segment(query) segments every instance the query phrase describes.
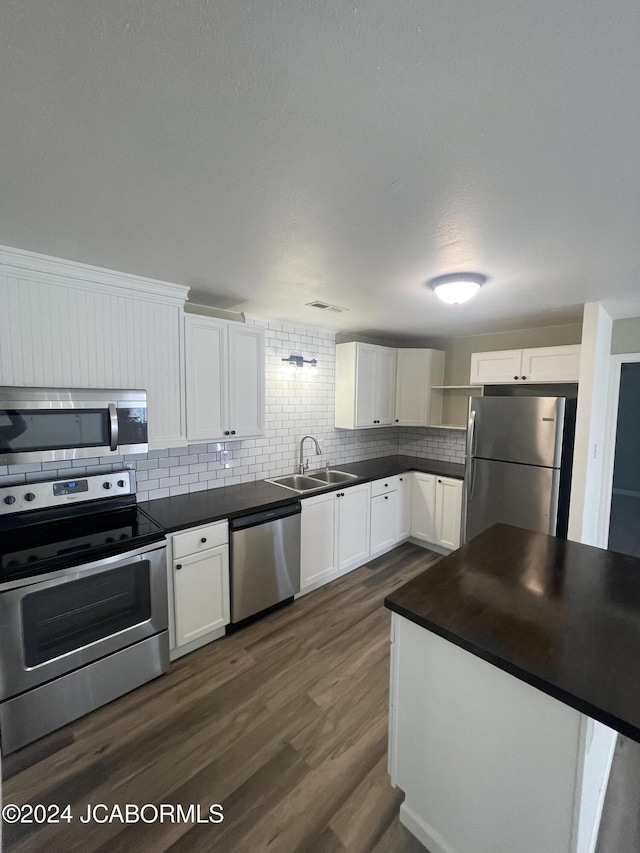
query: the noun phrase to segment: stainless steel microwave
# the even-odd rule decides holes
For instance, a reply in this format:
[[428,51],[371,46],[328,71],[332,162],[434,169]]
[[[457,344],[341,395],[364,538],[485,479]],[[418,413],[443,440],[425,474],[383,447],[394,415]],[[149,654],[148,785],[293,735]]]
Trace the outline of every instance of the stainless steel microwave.
[[5,465],[111,456],[148,451],[147,396],[144,390],[38,388],[34,387],[6,387],[0,387],[0,464]]

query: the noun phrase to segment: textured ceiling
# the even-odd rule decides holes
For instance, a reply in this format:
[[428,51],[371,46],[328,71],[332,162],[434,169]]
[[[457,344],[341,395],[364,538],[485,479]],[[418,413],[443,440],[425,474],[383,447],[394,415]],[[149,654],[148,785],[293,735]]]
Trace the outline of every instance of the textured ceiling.
[[[640,288],[640,6],[636,0],[591,0],[587,3],[552,0],[362,0],[183,0],[4,0],[0,6],[0,243],[192,286],[192,298],[221,307],[397,338],[469,333],[577,320],[584,302],[638,295]],[[423,283],[430,277],[461,269],[481,271],[491,279],[471,304],[455,307],[441,305]],[[316,298],[350,309],[331,316],[304,306]]]

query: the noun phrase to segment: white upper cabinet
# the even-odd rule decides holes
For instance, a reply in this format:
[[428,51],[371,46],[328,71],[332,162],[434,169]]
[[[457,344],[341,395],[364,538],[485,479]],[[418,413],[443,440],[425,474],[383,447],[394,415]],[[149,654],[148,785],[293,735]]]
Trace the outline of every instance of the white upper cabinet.
[[477,353],[472,353],[470,383],[475,384],[540,383],[552,382],[556,383],[567,382],[577,382],[579,377],[580,345],[571,345]]
[[154,449],[185,444],[181,316],[188,288],[14,249],[1,247],[0,255],[0,383],[5,385],[80,388],[139,388],[147,391],[148,406],[149,444]]
[[395,413],[395,424],[399,426],[427,426],[440,417],[439,413],[431,412],[431,386],[442,384],[444,373],[444,352],[431,349],[397,349],[397,358]]
[[220,439],[239,439],[262,434],[264,427],[264,335],[262,328],[227,322],[197,315],[185,315],[185,349],[187,424],[187,438],[190,442]]
[[367,428],[389,426],[394,423],[396,365],[396,352],[395,348],[352,342],[336,345],[336,390],[335,427],[344,429]]
[[581,345],[570,345],[568,346],[542,347],[522,350],[522,356],[521,377],[522,381],[540,382],[577,382],[579,377]]
[[240,438],[261,435],[264,431],[265,393],[265,351],[264,330],[258,327],[230,324],[228,330],[229,377],[228,385],[229,391],[229,425],[235,432],[236,438]]
[[187,436],[190,441],[206,440],[221,436],[227,427],[228,418],[227,403],[228,398],[226,360],[227,342],[226,325],[214,323],[208,319],[197,316],[185,316],[185,353],[187,416]]

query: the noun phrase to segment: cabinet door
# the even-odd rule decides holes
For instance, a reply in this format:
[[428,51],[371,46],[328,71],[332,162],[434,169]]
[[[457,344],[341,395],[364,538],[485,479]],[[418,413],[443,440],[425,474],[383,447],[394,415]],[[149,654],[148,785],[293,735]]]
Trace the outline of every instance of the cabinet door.
[[176,636],[176,645],[179,647],[228,624],[230,619],[228,545],[216,548],[174,561],[174,589]]
[[341,573],[364,563],[369,555],[370,501],[370,483],[358,486],[354,486],[334,494],[338,505],[338,511],[337,540],[338,568]]
[[398,486],[396,512],[396,518],[395,541],[398,542],[408,538],[411,534],[411,516],[413,475],[411,472],[401,475],[397,478]]
[[226,324],[207,318],[196,316],[185,316],[185,353],[187,420],[187,439],[191,441],[209,440],[223,437],[227,421],[227,347]]
[[376,391],[378,356],[378,347],[356,344],[356,369],[355,380],[356,410],[355,427],[369,427],[374,426],[377,419],[377,395]]
[[372,556],[390,548],[395,544],[397,497],[398,491],[387,494],[382,494],[371,499],[370,538],[370,555]]
[[379,426],[388,426],[394,423],[396,379],[396,365],[397,351],[393,348],[381,347],[377,349],[376,358],[375,399],[375,419]]
[[329,493],[302,500],[301,527],[301,592],[333,576],[336,572],[336,493]]
[[232,323],[228,328],[229,400],[228,428],[231,435],[240,438],[261,435],[264,431],[264,404],[265,384],[264,351],[264,332],[261,328]]
[[419,472],[413,472],[412,514],[411,533],[415,538],[431,543],[435,543],[435,506],[436,476]]
[[444,365],[444,355],[441,351],[429,349],[397,349],[395,424],[401,426],[426,426],[440,418],[440,412],[432,413],[431,385],[441,385],[443,381]]
[[580,356],[580,345],[544,347],[522,350],[522,366],[521,370],[522,380],[534,382],[577,382],[579,378]]
[[522,373],[522,350],[471,353],[471,365],[470,384],[489,384],[512,383],[520,380]]
[[456,550],[460,545],[461,518],[463,485],[462,481],[450,478],[438,477],[436,485],[436,501],[435,524],[436,536],[435,543],[445,548]]

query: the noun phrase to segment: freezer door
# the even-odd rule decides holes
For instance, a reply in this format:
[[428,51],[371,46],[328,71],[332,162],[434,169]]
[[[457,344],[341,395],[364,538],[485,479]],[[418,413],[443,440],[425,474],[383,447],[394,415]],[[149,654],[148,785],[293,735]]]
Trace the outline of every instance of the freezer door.
[[556,469],[479,459],[471,459],[468,464],[465,482],[466,489],[464,542],[468,541],[495,523],[500,522],[554,535],[556,528],[560,471]]
[[559,467],[561,459],[565,404],[564,397],[484,397],[472,399],[470,407],[469,454],[476,457],[550,467]]

